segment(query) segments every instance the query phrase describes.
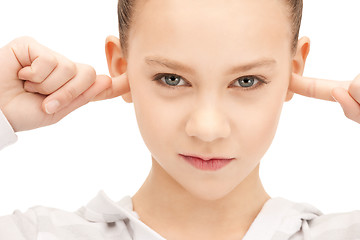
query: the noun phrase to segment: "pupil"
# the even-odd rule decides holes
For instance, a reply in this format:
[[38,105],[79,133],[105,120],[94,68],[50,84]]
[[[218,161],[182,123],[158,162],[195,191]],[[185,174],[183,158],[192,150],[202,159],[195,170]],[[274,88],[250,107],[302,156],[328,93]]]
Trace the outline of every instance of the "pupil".
[[179,81],[178,77],[174,76],[166,76],[165,79],[166,82],[170,85],[176,86],[179,82]]
[[[248,77],[247,78],[243,78],[240,83],[241,87],[242,86],[245,87],[251,87],[254,81],[254,80]],[[243,84],[241,84],[241,83],[245,83]]]

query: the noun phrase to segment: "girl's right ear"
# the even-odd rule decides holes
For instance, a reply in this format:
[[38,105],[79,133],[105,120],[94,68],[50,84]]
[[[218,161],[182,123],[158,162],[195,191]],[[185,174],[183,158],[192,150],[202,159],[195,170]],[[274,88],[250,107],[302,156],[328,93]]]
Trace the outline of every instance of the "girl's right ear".
[[[105,49],[106,55],[109,72],[112,78],[117,77],[125,73],[126,73],[127,67],[127,62],[123,54],[119,38],[118,38],[114,36],[109,36],[106,38]],[[125,102],[130,103],[132,102],[131,89],[130,87],[130,91],[127,92],[122,95],[121,95]]]

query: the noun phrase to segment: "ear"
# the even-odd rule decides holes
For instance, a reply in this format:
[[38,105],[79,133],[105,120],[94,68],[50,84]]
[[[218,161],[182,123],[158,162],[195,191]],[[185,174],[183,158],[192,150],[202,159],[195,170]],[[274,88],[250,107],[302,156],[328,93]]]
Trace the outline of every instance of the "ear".
[[[127,71],[127,62],[123,54],[121,47],[119,38],[118,38],[114,36],[109,36],[106,38],[105,49],[108,67],[111,77],[115,77],[119,76],[123,74]],[[125,102],[130,103],[132,102],[131,90],[131,86],[129,84],[130,88],[130,91],[122,95],[122,99],[123,98]]]
[[[292,63],[292,69],[290,73],[295,73],[302,76],[304,71],[306,60],[310,50],[310,39],[307,37],[301,37],[303,38],[299,39],[295,55],[293,56]],[[286,98],[285,102],[286,101],[290,101],[292,98],[294,94],[292,91],[288,90]],[[289,76],[291,77],[293,75],[292,74]]]

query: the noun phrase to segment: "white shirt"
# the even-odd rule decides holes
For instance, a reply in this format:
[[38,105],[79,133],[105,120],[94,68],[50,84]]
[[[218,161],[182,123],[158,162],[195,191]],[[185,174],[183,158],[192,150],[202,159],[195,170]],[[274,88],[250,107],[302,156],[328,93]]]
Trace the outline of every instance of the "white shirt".
[[[41,206],[37,206],[30,208],[24,213],[17,210],[10,215],[0,217],[0,240],[131,240],[165,240],[162,236],[143,223],[133,208],[131,196],[126,196],[116,202],[111,199],[101,190],[97,196],[86,205],[73,212]],[[316,208],[306,203],[297,203],[278,197],[267,200],[242,240],[360,240],[360,211],[325,215]],[[15,142],[18,138],[0,110],[0,149]]]
[[0,150],[7,146],[16,142],[17,140],[17,136],[14,132],[13,129],[5,117],[3,113],[0,108]]

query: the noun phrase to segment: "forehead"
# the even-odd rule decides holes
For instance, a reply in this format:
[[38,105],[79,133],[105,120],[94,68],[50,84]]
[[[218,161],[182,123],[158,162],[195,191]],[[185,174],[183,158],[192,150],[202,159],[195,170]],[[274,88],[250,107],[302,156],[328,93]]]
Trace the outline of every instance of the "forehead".
[[188,54],[193,57],[197,54],[206,55],[212,58],[223,57],[228,59],[237,58],[239,54],[248,58],[255,55],[271,54],[286,46],[290,51],[291,25],[287,16],[287,9],[282,0],[141,0],[137,2],[136,11],[133,16],[134,20],[129,37],[129,52],[132,52],[132,45],[138,47],[141,52],[153,52],[158,50],[165,54],[175,55]]

